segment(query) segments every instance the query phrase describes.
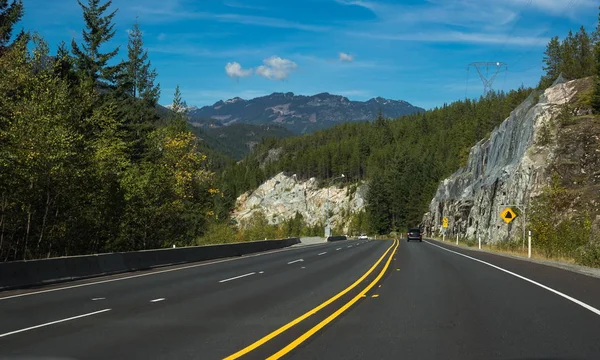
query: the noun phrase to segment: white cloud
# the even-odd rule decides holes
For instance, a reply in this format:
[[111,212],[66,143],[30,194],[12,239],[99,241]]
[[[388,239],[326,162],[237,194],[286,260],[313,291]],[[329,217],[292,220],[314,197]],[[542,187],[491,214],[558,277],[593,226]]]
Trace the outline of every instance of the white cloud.
[[354,56],[343,52],[340,52],[339,55],[339,60],[342,62],[351,62],[354,60]]
[[259,66],[256,70],[256,74],[264,77],[271,80],[282,80],[287,78],[291,72],[297,69],[298,67],[296,63],[290,60],[281,58],[276,56],[273,56],[264,60],[263,61],[264,65]]
[[334,0],[337,2],[344,5],[352,5],[366,8],[372,10],[376,7],[377,7],[377,4],[373,2],[369,2],[360,0]]
[[265,27],[289,29],[293,29],[310,32],[323,32],[330,31],[332,27],[313,24],[307,24],[275,17],[247,15],[232,13],[217,13],[201,11],[191,11],[183,7],[174,6],[153,8],[145,5],[134,7],[131,10],[142,15],[144,22],[157,23],[170,23],[185,20],[203,20]]
[[269,9],[265,7],[243,4],[241,3],[236,1],[224,1],[224,5],[228,7],[235,8],[253,10],[265,11]]
[[248,70],[243,69],[239,63],[235,62],[230,62],[226,64],[225,69],[226,73],[229,77],[236,78],[248,77],[248,76],[252,75],[252,69],[246,69]]
[[364,33],[350,32],[349,35],[384,40],[407,41],[450,43],[490,44],[502,44],[504,43],[517,46],[544,46],[549,40],[549,38],[530,36],[515,36],[508,38],[503,34],[479,33],[451,32],[437,32],[402,34],[388,33]]
[[589,8],[595,8],[598,6],[595,0],[521,0],[493,0],[500,3],[511,3],[517,6],[524,7],[530,6],[550,13],[567,15],[568,11]]
[[[369,28],[369,32],[364,32],[366,37],[375,39],[476,44],[501,44],[520,46],[545,44],[547,39],[541,35],[546,34],[548,29],[542,27],[528,12],[545,13],[572,19],[597,6],[597,0],[490,0],[486,1],[476,0],[429,0],[416,4],[406,4],[377,0],[334,0],[341,5],[360,7],[376,16],[376,19],[357,22],[353,28],[347,28],[346,34],[352,36],[357,33],[358,25]],[[517,24],[516,31],[509,37],[507,28],[522,19],[526,19]]]

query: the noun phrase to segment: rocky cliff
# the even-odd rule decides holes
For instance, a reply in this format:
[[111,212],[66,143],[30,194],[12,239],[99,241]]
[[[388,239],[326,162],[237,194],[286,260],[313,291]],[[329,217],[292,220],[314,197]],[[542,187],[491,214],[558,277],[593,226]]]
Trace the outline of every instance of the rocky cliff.
[[270,224],[279,224],[286,220],[294,217],[297,212],[302,215],[307,225],[312,226],[324,223],[328,196],[329,194],[329,208],[332,215],[331,222],[333,228],[343,228],[346,233],[351,214],[364,210],[367,185],[354,185],[339,187],[337,185],[320,188],[317,179],[313,178],[306,181],[299,181],[294,177],[280,173],[267,181],[254,191],[243,194],[237,200],[233,218],[240,224],[247,220],[254,214],[260,212],[264,213]]
[[[583,119],[574,128],[559,126],[561,114],[566,108],[564,104],[569,104],[571,116],[582,115],[575,103],[587,80],[564,81],[560,79],[540,96],[533,94],[512,112],[508,118],[486,138],[472,147],[466,166],[460,169],[440,184],[422,223],[428,234],[441,234],[443,216],[449,219],[448,236],[459,234],[464,237],[475,238],[479,233],[484,241],[496,242],[521,236],[522,226],[526,222],[526,211],[532,200],[550,181],[551,174],[564,169],[565,174],[560,174],[564,183],[572,183],[574,178],[566,176],[569,171],[584,175],[585,181],[576,178],[574,185],[587,187],[588,198],[580,199],[594,215],[598,215],[598,205],[594,205],[599,196],[600,142],[596,118]],[[507,205],[519,205],[525,211],[507,226],[498,214]],[[579,136],[572,136],[575,131]]]

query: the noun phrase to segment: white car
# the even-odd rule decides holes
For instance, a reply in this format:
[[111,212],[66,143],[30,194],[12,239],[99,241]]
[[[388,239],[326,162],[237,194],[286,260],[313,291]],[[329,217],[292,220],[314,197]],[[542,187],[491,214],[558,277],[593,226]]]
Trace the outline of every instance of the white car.
[[362,234],[357,238],[360,240],[368,240],[368,236],[366,234]]

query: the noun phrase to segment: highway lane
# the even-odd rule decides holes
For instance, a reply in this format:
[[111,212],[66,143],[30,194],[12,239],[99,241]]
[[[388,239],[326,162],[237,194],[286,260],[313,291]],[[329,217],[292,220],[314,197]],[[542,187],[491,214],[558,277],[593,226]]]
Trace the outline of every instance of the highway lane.
[[[0,299],[0,358],[35,357],[47,356],[76,359],[103,358],[149,359],[222,358],[250,344],[261,334],[265,334],[310,310],[348,286],[374,265],[391,245],[392,241],[343,241],[288,250],[200,266],[43,293]],[[17,333],[12,332],[65,319],[69,320]],[[86,314],[92,315],[74,319],[69,318]],[[282,336],[279,341],[284,344],[288,339]],[[287,336],[291,339],[296,335],[291,331]]]
[[[161,288],[174,286],[174,284],[190,284],[189,289],[194,289],[205,284],[213,285],[219,281],[254,272],[258,273],[262,271],[268,273],[278,271],[288,263],[314,253],[316,248],[332,253],[339,246],[334,243],[326,243],[319,245],[291,248],[260,254],[256,254],[232,259],[174,267],[170,269],[131,274],[125,277],[92,279],[83,283],[80,287],[71,288],[69,283],[55,288],[66,290],[52,291],[47,293],[37,294],[40,290],[27,291],[22,294],[15,292],[0,293],[0,315],[7,321],[0,322],[0,334],[16,327],[25,327],[69,316],[77,309],[82,314],[97,308],[98,304],[92,300],[105,303],[114,299],[129,299],[134,302],[160,292]],[[44,312],[38,311],[40,306],[44,308]],[[91,283],[94,286],[84,286]],[[305,260],[311,262],[312,258]]]
[[329,326],[287,354],[287,358],[296,359],[549,359],[600,359],[600,315],[559,295],[523,279],[472,259],[456,254],[456,252],[490,263],[544,285],[600,309],[600,279],[579,274],[552,267],[490,254],[458,249],[447,245],[441,246],[452,251],[441,249],[437,241],[401,243],[394,265],[400,270],[391,272],[381,288],[369,293],[361,304],[351,309]]
[[[598,359],[600,354],[600,279],[544,265],[454,247],[427,239],[424,243],[380,241],[361,242],[347,241],[306,247],[112,282],[10,299],[0,300],[0,316],[16,321],[19,316],[25,319],[19,326],[31,326],[44,313],[48,320],[89,311],[92,315],[2,337],[0,331],[0,359],[46,356],[74,359],[229,359],[489,359]],[[105,297],[101,300],[91,300],[92,296]]]

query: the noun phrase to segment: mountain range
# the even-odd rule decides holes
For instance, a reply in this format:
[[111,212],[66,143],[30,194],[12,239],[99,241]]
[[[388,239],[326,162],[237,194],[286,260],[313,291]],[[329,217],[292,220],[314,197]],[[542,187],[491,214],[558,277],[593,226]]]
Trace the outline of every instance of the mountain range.
[[371,121],[375,120],[380,110],[385,118],[394,118],[426,111],[403,100],[393,100],[377,97],[364,102],[358,101],[352,101],[343,96],[324,93],[311,96],[298,95],[288,92],[273,94],[248,100],[237,97],[225,101],[221,100],[210,106],[187,108],[190,123],[195,127],[206,128],[212,128],[237,124],[266,125],[280,125],[295,134],[310,133],[331,127],[344,122],[352,122]]

